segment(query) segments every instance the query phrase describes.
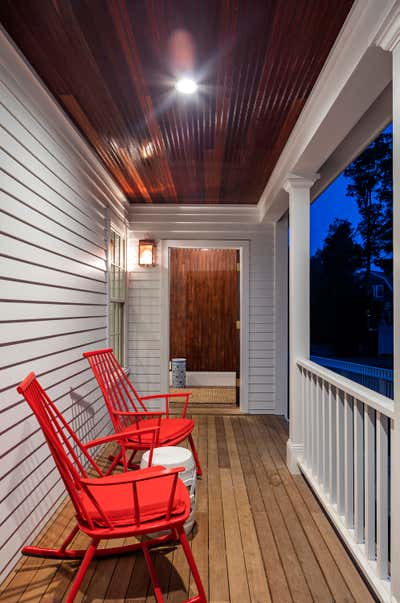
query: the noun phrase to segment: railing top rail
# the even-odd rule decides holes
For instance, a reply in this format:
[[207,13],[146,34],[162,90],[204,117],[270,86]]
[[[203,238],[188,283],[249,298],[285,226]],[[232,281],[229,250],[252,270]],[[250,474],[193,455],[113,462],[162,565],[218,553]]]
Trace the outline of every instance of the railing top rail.
[[382,414],[390,418],[394,417],[394,401],[357,383],[338,374],[310,360],[304,359],[297,359],[297,365],[309,371],[313,374],[327,382],[331,385],[356,399],[373,408]]
[[311,355],[310,360],[327,367],[337,368],[341,368],[348,371],[368,375],[390,381],[393,381],[393,370],[381,367],[370,365],[368,365],[341,360],[334,358]]

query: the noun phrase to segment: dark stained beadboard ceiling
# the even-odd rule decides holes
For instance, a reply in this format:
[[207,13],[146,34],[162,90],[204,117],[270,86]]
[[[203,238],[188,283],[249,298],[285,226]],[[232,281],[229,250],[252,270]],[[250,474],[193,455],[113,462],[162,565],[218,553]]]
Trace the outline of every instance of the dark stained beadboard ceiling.
[[[95,149],[109,171],[132,202],[175,203],[233,203],[256,204],[352,5],[351,0],[1,0],[0,17],[2,24],[67,112]],[[178,75],[190,71],[200,85],[194,96],[180,95],[173,86]]]

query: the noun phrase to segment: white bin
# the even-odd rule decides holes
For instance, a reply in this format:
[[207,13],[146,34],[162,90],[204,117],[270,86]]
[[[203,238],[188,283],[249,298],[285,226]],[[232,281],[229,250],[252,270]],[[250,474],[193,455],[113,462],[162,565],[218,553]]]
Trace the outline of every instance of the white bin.
[[[190,514],[184,526],[186,534],[189,534],[193,527],[195,521],[197,490],[197,475],[195,462],[191,450],[177,446],[167,446],[163,447],[154,448],[152,464],[155,466],[162,466],[166,468],[172,468],[182,466],[186,469],[179,473],[179,477],[189,490],[191,507]],[[142,457],[140,467],[145,469],[148,465],[150,451],[146,451]]]

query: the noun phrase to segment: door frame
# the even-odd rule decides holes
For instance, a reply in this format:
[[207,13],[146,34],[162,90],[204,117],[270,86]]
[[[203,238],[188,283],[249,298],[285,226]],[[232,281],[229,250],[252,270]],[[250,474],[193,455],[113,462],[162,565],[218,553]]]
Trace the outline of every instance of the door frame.
[[161,262],[161,323],[160,330],[161,340],[160,363],[160,378],[162,391],[169,391],[169,351],[170,347],[169,332],[170,291],[169,286],[169,248],[185,248],[234,249],[240,251],[240,322],[241,326],[240,333],[240,387],[239,408],[241,412],[247,413],[249,393],[248,388],[249,354],[249,256],[250,245],[248,240],[212,240],[204,239],[192,240],[160,240]]

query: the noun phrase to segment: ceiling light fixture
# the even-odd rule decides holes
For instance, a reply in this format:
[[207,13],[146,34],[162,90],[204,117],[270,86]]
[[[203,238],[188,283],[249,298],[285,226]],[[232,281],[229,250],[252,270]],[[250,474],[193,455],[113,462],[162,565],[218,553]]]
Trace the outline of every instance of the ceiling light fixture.
[[138,265],[141,267],[152,267],[156,265],[156,246],[155,241],[151,240],[139,240],[138,253]]
[[175,87],[178,92],[185,94],[193,94],[197,89],[197,84],[193,79],[189,78],[180,78],[176,83]]

